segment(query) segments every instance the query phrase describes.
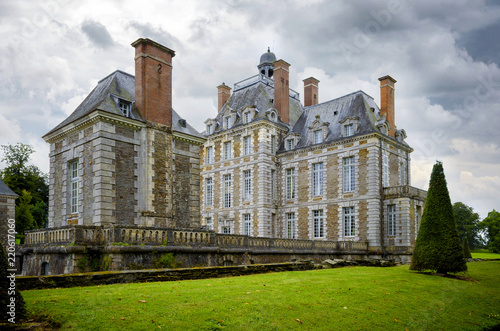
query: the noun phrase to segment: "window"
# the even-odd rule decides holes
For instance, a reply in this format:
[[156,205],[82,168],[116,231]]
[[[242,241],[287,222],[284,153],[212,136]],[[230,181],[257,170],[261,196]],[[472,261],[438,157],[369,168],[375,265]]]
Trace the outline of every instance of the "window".
[[395,236],[396,234],[396,207],[393,203],[392,205],[388,205],[388,235],[391,236]]
[[244,146],[244,155],[248,155],[252,153],[251,136],[246,136],[243,138]]
[[251,215],[249,214],[244,214],[244,221],[243,234],[249,236],[251,232]]
[[347,137],[352,136],[354,133],[354,125],[352,124],[346,124],[348,125],[344,125],[344,136]]
[[210,176],[210,178],[206,178],[205,189],[205,205],[208,206],[212,206],[213,204],[213,180]]
[[290,138],[292,139],[287,139],[286,142],[286,149],[288,150],[292,150],[294,147],[294,138]]
[[213,221],[212,217],[206,217],[206,228],[209,230],[213,230]]
[[323,210],[313,210],[313,230],[314,238],[323,238],[324,236],[324,229],[323,214]]
[[251,199],[251,189],[252,185],[251,170],[247,170],[243,172],[244,176],[244,185],[243,200],[246,201],[250,201]]
[[313,196],[319,196],[323,194],[323,163],[316,163],[314,164],[313,165],[313,174],[312,179],[313,185]]
[[288,213],[286,214],[287,224],[287,229],[286,238],[290,239],[294,239],[295,237],[295,213]]
[[295,197],[295,173],[294,168],[288,168],[290,169],[286,169],[286,186],[285,184],[286,190],[286,199],[294,199]]
[[247,112],[245,112],[243,116],[244,118],[244,123],[248,123],[250,122],[251,114],[249,111]]
[[322,130],[317,130],[313,132],[314,136],[314,144],[317,144],[322,142],[323,140],[323,134]]
[[212,146],[206,148],[206,163],[209,164],[213,163],[214,161],[214,151]]
[[344,223],[344,236],[346,237],[350,237],[355,236],[355,222],[354,207],[344,207],[343,209]]
[[271,154],[275,154],[276,152],[276,146],[277,142],[276,137],[275,135],[271,135]]
[[231,174],[227,174],[223,176],[224,184],[224,208],[230,208],[232,204],[232,181]]
[[227,116],[229,117],[225,117],[224,122],[225,120],[225,128],[228,129],[230,128],[231,124],[231,117]]
[[131,103],[120,99],[119,102],[119,107],[123,115],[127,117],[130,117],[131,111]]
[[276,172],[275,170],[271,170],[271,197],[273,200],[276,199],[276,183],[275,185],[276,177]]
[[231,158],[231,143],[229,140],[228,142],[224,142],[224,159],[227,160]]
[[388,154],[384,151],[382,155],[382,173],[383,187],[389,187],[389,159]]
[[76,160],[69,163],[70,173],[70,192],[71,196],[70,201],[70,205],[71,213],[78,213],[78,183],[79,179],[78,172],[78,161]]
[[209,135],[213,133],[213,126],[214,125],[210,124],[208,125],[207,126],[207,130],[206,128],[207,135]]
[[355,170],[354,165],[355,159],[354,157],[350,157],[348,158],[344,158],[343,161],[343,191],[346,192],[354,191],[355,189]]
[[223,226],[222,229],[222,233],[225,234],[231,234],[231,227],[229,226]]

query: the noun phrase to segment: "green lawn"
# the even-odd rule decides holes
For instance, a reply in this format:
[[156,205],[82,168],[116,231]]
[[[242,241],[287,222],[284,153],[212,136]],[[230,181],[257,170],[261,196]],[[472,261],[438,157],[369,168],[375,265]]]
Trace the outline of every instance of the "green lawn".
[[38,315],[46,315],[62,324],[63,329],[84,330],[148,330],[156,329],[195,330],[279,330],[283,329],[332,330],[439,330],[479,330],[500,324],[500,261],[469,263],[469,276],[477,281],[468,281],[410,272],[407,266],[386,268],[360,267],[277,273],[227,278],[172,282],[115,285],[60,289],[23,291],[23,295],[30,311]]
[[475,250],[471,251],[472,258],[491,259],[500,259],[500,254],[491,252],[486,249],[477,249],[479,250]]

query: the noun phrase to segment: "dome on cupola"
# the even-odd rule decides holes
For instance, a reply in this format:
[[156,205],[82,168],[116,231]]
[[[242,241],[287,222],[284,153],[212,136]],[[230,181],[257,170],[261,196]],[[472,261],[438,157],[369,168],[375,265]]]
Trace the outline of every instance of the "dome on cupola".
[[259,72],[269,78],[273,77],[274,69],[274,62],[276,61],[276,57],[274,53],[270,51],[270,47],[266,53],[262,54],[260,58],[260,62],[258,66]]

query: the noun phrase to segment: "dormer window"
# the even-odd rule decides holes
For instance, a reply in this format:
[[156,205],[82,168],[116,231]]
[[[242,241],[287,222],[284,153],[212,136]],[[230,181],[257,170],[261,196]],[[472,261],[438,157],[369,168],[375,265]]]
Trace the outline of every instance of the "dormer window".
[[352,124],[348,124],[344,126],[344,134],[345,132],[344,136],[347,137],[354,135],[354,125]]
[[213,124],[209,124],[206,129],[207,135],[209,135],[213,133]]
[[245,123],[249,123],[251,120],[251,115],[250,111],[246,111],[248,112],[245,112],[243,116],[244,122]]
[[290,138],[286,140],[286,150],[293,150],[295,146],[295,140],[294,138]]
[[119,107],[121,111],[123,116],[128,117],[130,117],[131,111],[131,103],[127,101],[120,99],[119,102]]
[[225,117],[224,121],[225,129],[229,129],[231,126],[231,117],[229,116],[227,117]]
[[316,130],[316,132],[315,130],[313,134],[314,136],[314,144],[317,144],[322,142],[323,140],[323,131],[321,130]]

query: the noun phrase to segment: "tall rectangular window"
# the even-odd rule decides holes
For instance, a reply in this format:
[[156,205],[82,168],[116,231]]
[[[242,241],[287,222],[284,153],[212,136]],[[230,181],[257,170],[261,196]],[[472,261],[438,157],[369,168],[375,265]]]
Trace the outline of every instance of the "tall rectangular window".
[[70,174],[70,205],[71,213],[78,213],[78,184],[79,180],[78,171],[78,161],[76,160],[71,162],[70,162],[69,166]]
[[244,114],[244,123],[249,123],[250,121],[250,117],[251,113],[249,111],[245,113]]
[[293,168],[288,168],[290,169],[286,169],[286,179],[285,177],[286,183],[285,182],[286,191],[286,199],[294,199],[295,197],[295,169]]
[[345,137],[348,137],[353,135],[354,133],[354,129],[353,124],[349,124],[344,126]]
[[207,125],[207,130],[206,128],[207,134],[208,135],[209,135],[213,133],[213,126],[214,125],[211,124]]
[[343,191],[346,192],[354,191],[355,189],[355,166],[354,168],[355,158],[353,157],[343,158]]
[[212,217],[206,217],[206,226],[208,230],[213,230],[213,221]]
[[251,136],[246,136],[243,138],[244,142],[244,155],[248,155],[252,153],[252,147],[251,140]]
[[249,214],[243,214],[244,218],[244,223],[243,234],[248,236],[251,235],[251,215]]
[[313,186],[313,196],[319,196],[323,194],[323,163],[316,163],[314,164],[313,165],[313,174],[312,178]]
[[396,205],[392,204],[387,206],[388,208],[388,235],[391,236],[395,236],[396,234]]
[[225,129],[229,129],[231,125],[231,116],[230,118],[229,116],[225,118]]
[[295,213],[288,213],[286,214],[287,224],[287,234],[286,238],[290,239],[294,239],[295,237]]
[[251,199],[252,177],[251,179],[251,170],[245,170],[247,171],[243,171],[244,176],[244,185],[243,200],[246,201],[250,201]]
[[324,236],[324,229],[323,214],[323,210],[313,210],[313,230],[314,238],[323,238]]
[[213,204],[213,180],[210,176],[210,178],[206,178],[205,193],[205,205],[208,206],[212,206]]
[[277,142],[276,137],[275,135],[271,135],[271,154],[275,154],[276,152],[276,148]]
[[389,187],[389,157],[387,153],[385,152],[383,152],[382,157],[382,173],[383,187]]
[[323,140],[323,134],[322,130],[317,130],[313,132],[314,136],[314,144],[317,144],[322,142]]
[[206,160],[207,164],[210,164],[214,162],[214,151],[212,146],[206,148]]
[[228,142],[224,142],[224,159],[227,160],[231,158],[231,143],[229,140]]
[[276,199],[276,172],[275,170],[271,170],[271,197],[273,200]]
[[286,142],[286,150],[291,150],[295,147],[294,144],[294,138],[290,138],[292,139],[287,139]]
[[232,205],[232,178],[231,174],[227,174],[223,176],[224,186],[224,208],[230,208]]
[[343,208],[344,228],[344,236],[346,237],[350,237],[355,236],[355,220],[354,207],[345,207]]

